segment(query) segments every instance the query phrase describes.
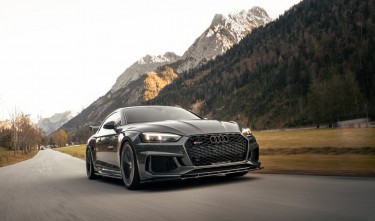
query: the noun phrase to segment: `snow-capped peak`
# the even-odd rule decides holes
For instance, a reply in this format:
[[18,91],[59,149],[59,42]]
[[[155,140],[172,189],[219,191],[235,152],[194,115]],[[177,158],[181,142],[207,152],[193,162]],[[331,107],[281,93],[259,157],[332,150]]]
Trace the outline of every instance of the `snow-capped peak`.
[[247,11],[245,10],[229,13],[228,15],[216,14],[213,19],[209,27],[182,56],[183,61],[176,71],[180,73],[195,67],[200,64],[215,58],[218,55],[222,54],[235,44],[239,43],[240,40],[248,34],[255,28],[266,24],[272,20],[264,9],[260,7],[254,7]]
[[146,56],[140,59],[137,63],[140,64],[145,64],[156,63],[169,62],[169,59],[165,57],[160,55],[156,56],[146,55]]

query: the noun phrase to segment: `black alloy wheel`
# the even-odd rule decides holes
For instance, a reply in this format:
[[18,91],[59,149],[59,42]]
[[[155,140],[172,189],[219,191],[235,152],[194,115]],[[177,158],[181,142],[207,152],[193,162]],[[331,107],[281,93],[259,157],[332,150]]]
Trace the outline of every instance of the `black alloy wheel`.
[[140,184],[140,179],[138,169],[137,160],[135,156],[135,154],[131,145],[127,142],[126,142],[123,147],[121,153],[121,173],[123,181],[125,185],[128,189],[133,190],[139,188]]
[[86,167],[87,177],[90,179],[94,179],[98,178],[98,175],[97,175],[93,164],[91,150],[89,149],[87,149],[86,154]]

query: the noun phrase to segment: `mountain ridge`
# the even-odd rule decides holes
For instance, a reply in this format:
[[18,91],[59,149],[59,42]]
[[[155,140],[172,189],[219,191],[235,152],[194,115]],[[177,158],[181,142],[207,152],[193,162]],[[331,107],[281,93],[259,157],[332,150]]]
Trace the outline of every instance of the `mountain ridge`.
[[210,25],[194,42],[182,56],[181,61],[176,70],[179,73],[189,70],[208,61],[216,58],[216,56],[221,55],[230,48],[241,40],[245,36],[250,33],[252,29],[265,25],[272,20],[264,9],[255,5],[254,7],[248,10],[249,11],[242,10],[238,12],[233,12],[227,15],[217,14],[214,16]]
[[41,129],[47,136],[51,134],[71,119],[77,115],[77,113],[73,113],[72,111],[64,111],[66,112],[58,113],[57,113],[50,117],[46,118],[40,118],[37,123],[37,127]]

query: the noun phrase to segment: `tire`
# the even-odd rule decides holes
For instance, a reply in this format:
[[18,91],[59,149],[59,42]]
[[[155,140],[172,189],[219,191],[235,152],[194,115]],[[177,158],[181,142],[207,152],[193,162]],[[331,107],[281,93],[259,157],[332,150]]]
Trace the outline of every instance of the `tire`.
[[226,174],[227,177],[240,177],[245,175],[249,172],[247,171],[243,172],[234,173]]
[[124,185],[128,188],[126,189],[133,190],[138,189],[140,186],[140,180],[138,166],[136,156],[132,147],[127,141],[123,146],[122,150],[121,151],[121,164],[120,166],[122,178]]
[[87,176],[90,180],[97,179],[98,177],[97,172],[95,170],[93,163],[91,150],[89,149],[87,149],[86,154],[86,168]]

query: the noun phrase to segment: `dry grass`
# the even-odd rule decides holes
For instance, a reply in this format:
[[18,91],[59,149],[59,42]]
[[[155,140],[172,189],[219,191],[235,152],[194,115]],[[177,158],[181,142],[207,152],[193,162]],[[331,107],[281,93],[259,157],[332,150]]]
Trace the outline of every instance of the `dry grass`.
[[80,159],[85,160],[86,154],[86,145],[80,145],[79,146],[65,147],[61,148],[57,148],[53,149],[56,150],[60,152],[68,154],[72,156]]
[[360,155],[370,155],[375,156],[375,147],[320,147],[306,147],[292,148],[288,148],[284,147],[286,148],[264,148],[260,149],[260,155],[281,155],[302,154],[310,154],[331,155],[341,155],[345,154]]
[[2,167],[6,166],[27,160],[35,156],[38,152],[38,150],[32,150],[30,153],[26,154],[16,154],[16,156],[14,156],[14,151],[5,149],[0,147],[0,167]]
[[375,147],[375,128],[354,128],[350,129],[311,129],[303,130],[281,131],[266,131],[254,132],[255,137],[256,137],[259,144],[262,149],[267,148],[290,148],[313,147],[335,147],[339,148],[346,147],[356,148],[363,147]]
[[264,169],[259,173],[282,173],[332,175],[340,175],[375,176],[375,128],[354,128],[350,129],[314,129],[302,130],[280,131],[263,131],[254,133],[260,146],[261,153],[260,160]]
[[363,156],[354,155],[329,156],[313,154],[299,154],[295,155],[264,156],[259,159],[264,167],[259,173],[274,173],[297,174],[306,174],[327,175],[360,176],[375,176],[375,156]]

